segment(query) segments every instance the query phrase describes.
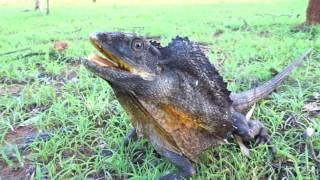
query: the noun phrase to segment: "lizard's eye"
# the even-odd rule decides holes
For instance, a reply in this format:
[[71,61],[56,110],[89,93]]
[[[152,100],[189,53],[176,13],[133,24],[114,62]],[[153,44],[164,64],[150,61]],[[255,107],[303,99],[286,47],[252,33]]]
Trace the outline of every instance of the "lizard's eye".
[[136,38],[138,39],[135,39],[133,40],[131,45],[132,49],[136,51],[140,51],[143,50],[144,47],[143,40]]

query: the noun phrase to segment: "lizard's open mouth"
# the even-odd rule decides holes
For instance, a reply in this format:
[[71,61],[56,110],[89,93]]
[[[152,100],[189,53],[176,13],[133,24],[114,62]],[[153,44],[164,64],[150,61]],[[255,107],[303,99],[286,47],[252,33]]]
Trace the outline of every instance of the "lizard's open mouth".
[[98,43],[93,40],[91,40],[92,43],[96,49],[102,53],[104,57],[101,56],[97,54],[93,54],[88,56],[87,58],[92,62],[100,66],[111,68],[113,68],[119,70],[130,72],[132,73],[134,70],[134,68],[132,67],[127,63],[119,57],[110,52],[103,49],[99,46],[99,43]]
[[[128,62],[125,58],[120,56],[115,52],[113,50],[109,50],[108,48],[103,48],[102,44],[103,44],[100,39],[102,39],[105,37],[98,37],[98,33],[92,33],[94,34],[90,35],[90,40],[93,45],[102,55],[102,56],[95,54],[88,56],[86,59],[95,64],[101,67],[110,68],[110,69],[118,71],[122,73],[126,73],[127,74],[140,76],[143,79],[148,80],[152,80],[155,75],[154,74],[135,66],[128,63]],[[110,47],[110,49],[114,48]]]
[[122,61],[115,57],[116,56],[103,57],[97,54],[92,54],[87,57],[90,61],[95,63],[96,64],[100,66],[111,68],[114,68],[119,70],[131,72],[132,70],[133,69]]

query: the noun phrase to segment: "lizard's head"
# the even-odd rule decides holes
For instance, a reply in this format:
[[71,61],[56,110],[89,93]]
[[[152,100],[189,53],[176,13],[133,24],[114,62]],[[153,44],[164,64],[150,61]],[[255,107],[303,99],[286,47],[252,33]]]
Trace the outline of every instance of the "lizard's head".
[[[105,32],[101,33],[91,33],[90,39],[95,48],[103,55],[93,55],[83,60],[83,64],[91,71],[112,84],[119,87],[123,90],[144,94],[151,94],[159,96],[165,96],[166,92],[171,93],[182,91],[187,91],[185,87],[192,87],[201,93],[206,92],[211,93],[215,89],[220,89],[225,92],[226,86],[222,79],[201,50],[198,45],[194,43],[187,38],[178,37],[174,39],[165,47],[161,47],[159,43],[153,42],[146,38],[132,33],[110,32]],[[215,83],[217,85],[211,85]],[[195,88],[199,86],[200,88]]]
[[[90,34],[90,40],[93,45],[103,56],[96,55],[92,55],[85,59],[83,63],[86,67],[104,79],[116,84],[122,82],[127,81],[152,81],[157,74],[159,73],[159,69],[157,67],[157,62],[160,55],[159,50],[155,47],[146,39],[140,36],[131,33],[111,32],[98,32]],[[138,82],[131,82],[136,83]]]

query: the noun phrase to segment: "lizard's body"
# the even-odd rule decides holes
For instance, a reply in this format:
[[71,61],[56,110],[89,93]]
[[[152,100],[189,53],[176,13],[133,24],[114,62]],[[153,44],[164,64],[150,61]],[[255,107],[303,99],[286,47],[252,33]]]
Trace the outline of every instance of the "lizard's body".
[[243,93],[231,94],[217,71],[197,45],[185,38],[176,37],[167,47],[162,47],[157,43],[151,42],[142,37],[127,33],[94,33],[90,37],[92,43],[106,58],[94,55],[82,63],[90,70],[109,82],[113,89],[120,103],[128,114],[133,125],[138,135],[146,137],[152,144],[159,154],[167,158],[179,168],[179,172],[170,174],[162,178],[171,179],[193,176],[195,172],[189,160],[195,161],[200,153],[209,148],[219,145],[232,134],[238,135],[245,140],[251,140],[258,137],[265,143],[269,138],[265,129],[259,121],[247,121],[240,111],[268,94],[298,65],[302,62],[307,53],[288,67],[280,74],[260,87]]

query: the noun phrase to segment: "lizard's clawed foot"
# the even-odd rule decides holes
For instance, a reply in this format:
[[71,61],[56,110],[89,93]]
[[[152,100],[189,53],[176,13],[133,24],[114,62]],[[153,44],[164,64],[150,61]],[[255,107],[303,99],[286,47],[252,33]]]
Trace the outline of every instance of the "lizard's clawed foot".
[[232,113],[233,124],[235,128],[234,134],[240,136],[243,141],[248,142],[255,140],[259,144],[267,144],[271,146],[273,153],[277,152],[270,142],[270,137],[268,134],[267,130],[261,122],[257,120],[246,120],[246,118],[241,114],[237,112]]
[[259,129],[260,129],[258,133],[256,135],[255,133],[254,139],[256,139],[257,144],[266,144],[270,143],[270,137],[268,133],[266,128],[264,127],[260,121],[249,121],[249,126],[252,122],[256,123],[260,123],[262,125],[259,125]]
[[272,144],[270,140],[271,139],[269,135],[267,130],[260,121],[256,120],[249,120],[248,123],[249,131],[248,133],[250,137],[249,139],[244,138],[245,141],[255,140],[257,144],[265,144],[269,145],[271,149],[273,154],[277,153],[276,152],[276,149]]
[[[248,123],[248,128],[249,126],[248,133],[249,138],[247,138],[247,141],[249,141],[253,139],[255,139],[258,144],[265,144],[269,142],[270,140],[270,136],[268,134],[267,130],[260,121],[256,120],[255,121],[249,120]],[[244,140],[246,140],[245,138]]]
[[257,120],[256,121],[248,120],[240,113],[236,112],[235,111],[232,115],[233,125],[235,129],[234,134],[240,136],[242,140],[246,142],[251,141],[255,139],[262,143],[269,140],[269,135],[268,137],[267,131],[261,122]]
[[271,149],[273,154],[275,154],[277,151],[275,147],[271,142],[271,139],[267,131],[267,130],[260,121],[256,120],[257,121],[249,121],[249,126],[256,126],[256,128],[260,130],[259,131],[256,135],[255,133],[254,139],[256,139],[257,144],[265,144],[269,145],[269,146]]

